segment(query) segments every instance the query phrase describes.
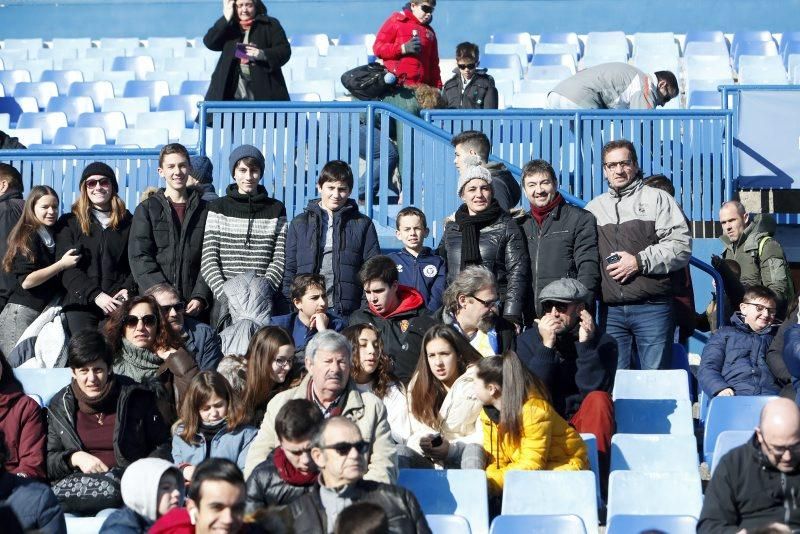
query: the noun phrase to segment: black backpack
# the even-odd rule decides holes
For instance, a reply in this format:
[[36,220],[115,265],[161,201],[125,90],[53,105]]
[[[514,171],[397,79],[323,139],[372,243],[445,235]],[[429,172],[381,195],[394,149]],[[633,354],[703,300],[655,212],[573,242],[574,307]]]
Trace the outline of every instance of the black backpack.
[[385,66],[376,62],[365,65],[359,66],[344,73],[341,77],[341,81],[343,85],[354,98],[361,100],[378,100],[387,95],[394,86],[386,83],[384,76],[389,72]]

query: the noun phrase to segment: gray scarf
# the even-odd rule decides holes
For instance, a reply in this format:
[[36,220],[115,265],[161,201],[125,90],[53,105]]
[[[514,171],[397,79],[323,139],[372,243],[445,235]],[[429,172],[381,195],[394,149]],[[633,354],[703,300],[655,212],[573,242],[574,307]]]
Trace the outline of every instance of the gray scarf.
[[121,350],[116,356],[113,366],[113,371],[117,374],[124,375],[141,383],[145,378],[149,378],[157,376],[159,367],[165,362],[158,355],[145,348],[139,348],[131,343],[123,337]]

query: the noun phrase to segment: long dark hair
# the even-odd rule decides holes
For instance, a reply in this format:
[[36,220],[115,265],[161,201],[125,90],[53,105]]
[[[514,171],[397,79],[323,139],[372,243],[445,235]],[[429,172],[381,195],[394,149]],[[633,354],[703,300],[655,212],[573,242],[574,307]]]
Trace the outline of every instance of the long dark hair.
[[175,424],[175,431],[180,424],[184,427],[179,435],[186,443],[196,443],[201,421],[199,414],[200,409],[214,394],[227,402],[226,429],[230,432],[234,431],[246,422],[246,417],[240,403],[232,392],[229,384],[223,376],[215,371],[203,371],[193,378],[181,403],[179,414],[180,418]]
[[245,358],[247,362],[247,376],[243,399],[245,411],[250,417],[273,396],[277,389],[285,385],[290,379],[289,374],[284,384],[274,384],[271,375],[274,360],[281,346],[290,345],[294,346],[294,341],[291,335],[283,328],[274,326],[267,326],[258,330],[250,340]]
[[535,375],[529,372],[523,365],[514,351],[508,350],[500,356],[492,356],[484,358],[477,364],[477,377],[487,384],[495,384],[501,388],[501,397],[502,407],[500,417],[500,423],[498,427],[501,439],[504,434],[509,436],[512,443],[516,444],[520,442],[523,432],[522,410],[525,403],[529,398],[534,397],[550,402],[550,396],[544,383]]
[[[264,3],[260,0],[253,0],[254,5],[255,9],[255,15],[253,18],[260,16],[265,16],[267,13],[267,9]],[[234,1],[234,8],[232,20],[238,24],[240,21],[236,9]]]
[[363,372],[360,360],[360,346],[359,337],[364,330],[370,330],[374,332],[377,338],[377,360],[378,364],[374,373],[374,384],[372,388],[373,393],[378,397],[382,399],[388,394],[390,388],[394,383],[399,385],[399,381],[392,372],[393,365],[391,361],[384,351],[384,346],[380,333],[374,325],[367,323],[361,323],[347,327],[341,333],[346,337],[352,346],[352,366],[351,377],[357,376]]
[[439,411],[445,399],[447,392],[442,382],[431,371],[427,356],[427,344],[434,339],[442,339],[450,345],[456,354],[458,362],[458,376],[462,375],[468,366],[475,363],[478,359],[473,352],[462,349],[459,338],[464,339],[452,327],[442,324],[431,327],[425,334],[422,341],[420,355],[412,380],[414,386],[409,388],[411,397],[410,410],[413,416],[419,421],[434,429],[439,426]]
[[33,261],[32,239],[33,235],[42,225],[36,216],[34,208],[39,200],[46,196],[53,196],[59,201],[59,196],[50,186],[38,185],[32,188],[25,203],[20,219],[13,228],[8,238],[8,247],[2,262],[3,271],[12,272],[14,258],[19,254],[28,260]]
[[[80,186],[80,193],[78,198],[72,206],[72,212],[76,218],[83,234],[87,236],[91,234],[91,222],[93,205],[88,196],[88,188],[84,179]],[[124,202],[115,192],[109,201],[111,206],[109,227],[114,230],[118,229],[126,214],[126,207]]]
[[167,324],[166,319],[153,296],[136,296],[125,302],[110,314],[105,326],[105,335],[115,354],[115,358],[119,356],[124,336],[124,321],[134,306],[142,303],[150,305],[157,320],[154,345],[150,350],[154,352],[159,349],[172,348],[176,349],[182,347],[182,342]]

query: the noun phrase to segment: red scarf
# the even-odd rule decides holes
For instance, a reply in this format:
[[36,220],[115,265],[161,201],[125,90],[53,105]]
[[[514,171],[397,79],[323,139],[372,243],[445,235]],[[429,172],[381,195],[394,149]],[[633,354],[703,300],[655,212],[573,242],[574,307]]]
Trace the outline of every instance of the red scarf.
[[550,212],[563,202],[563,198],[558,191],[553,199],[553,200],[541,208],[537,207],[531,207],[531,214],[532,216],[539,226],[541,226],[544,220]]
[[274,464],[281,479],[293,486],[308,486],[316,483],[318,472],[302,472],[293,466],[288,460],[282,447],[279,447],[274,450],[273,457]]
[[240,28],[241,26],[242,31],[247,32],[251,27],[254,21],[254,19],[250,18],[252,19],[243,20],[239,20]]

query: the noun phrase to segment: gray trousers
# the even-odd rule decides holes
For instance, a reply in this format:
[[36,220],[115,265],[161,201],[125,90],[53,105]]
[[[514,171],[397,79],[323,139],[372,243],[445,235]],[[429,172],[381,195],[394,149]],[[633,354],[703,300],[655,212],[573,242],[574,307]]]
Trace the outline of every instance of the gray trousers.
[[40,312],[22,305],[14,303],[8,303],[0,314],[0,350],[4,356],[8,356],[11,352],[19,339],[30,324],[39,317]]
[[[445,463],[445,468],[450,469],[485,469],[485,454],[482,446],[477,444],[467,444],[450,442],[450,447],[456,447],[454,456]],[[433,469],[435,466],[433,462],[416,451],[404,445],[397,445],[398,468],[407,468]]]

